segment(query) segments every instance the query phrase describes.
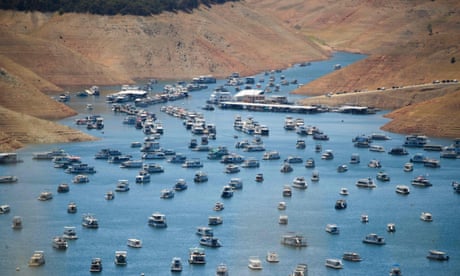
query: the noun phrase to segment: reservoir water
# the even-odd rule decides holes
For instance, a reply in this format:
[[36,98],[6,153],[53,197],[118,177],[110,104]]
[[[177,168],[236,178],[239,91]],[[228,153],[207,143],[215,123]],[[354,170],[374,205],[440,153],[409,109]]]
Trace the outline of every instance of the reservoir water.
[[[10,204],[11,212],[0,216],[0,275],[89,275],[90,260],[95,257],[102,258],[103,268],[101,275],[170,275],[170,263],[173,257],[181,257],[184,268],[181,275],[214,275],[217,266],[222,262],[228,266],[230,275],[289,275],[298,263],[307,263],[309,275],[387,275],[394,264],[399,264],[404,275],[458,275],[460,271],[460,239],[456,232],[459,228],[460,194],[454,193],[450,183],[460,180],[459,159],[439,159],[439,152],[424,151],[420,148],[407,148],[409,155],[397,156],[355,147],[351,140],[358,135],[378,132],[390,136],[391,140],[373,142],[388,150],[402,145],[405,136],[378,130],[388,120],[383,117],[385,110],[371,115],[355,115],[336,113],[307,114],[256,112],[240,110],[201,110],[213,89],[225,82],[221,80],[204,90],[190,93],[190,97],[167,104],[201,112],[208,123],[217,125],[217,139],[208,141],[211,147],[227,146],[229,151],[260,160],[260,168],[243,168],[236,174],[224,174],[225,165],[216,160],[206,159],[207,153],[189,150],[188,144],[195,136],[185,129],[182,120],[160,111],[162,103],[145,108],[155,114],[164,126],[164,132],[159,141],[161,146],[202,161],[210,181],[195,184],[192,180],[197,169],[187,168],[161,160],[148,160],[164,166],[164,173],[152,174],[151,183],[135,184],[135,177],[140,169],[123,169],[104,160],[95,160],[94,155],[103,148],[113,148],[140,160],[140,149],[131,147],[132,142],[143,142],[145,135],[134,127],[121,123],[126,115],[114,113],[103,97],[73,97],[67,104],[80,113],[77,117],[65,119],[62,123],[82,130],[101,139],[91,142],[44,145],[32,145],[18,151],[22,163],[0,166],[0,175],[16,175],[20,180],[14,184],[0,184],[0,204]],[[270,128],[270,135],[261,137],[266,149],[279,151],[281,160],[262,160],[263,152],[247,152],[234,147],[237,141],[254,138],[232,128],[234,119],[238,114],[244,119],[250,116]],[[32,160],[33,153],[47,151],[58,147],[73,155],[80,156],[83,162],[95,167],[97,173],[89,175],[90,183],[72,184],[73,175],[54,167],[50,160]],[[276,74],[278,80],[281,74],[288,80],[297,79],[299,83],[305,83],[332,71],[335,64],[347,65],[362,59],[362,55],[338,53],[333,58],[303,67],[297,65]],[[199,246],[196,227],[207,226],[208,216],[221,215],[224,224],[211,227],[223,246],[219,248],[206,248],[206,265],[188,265],[188,248]],[[283,127],[287,115],[305,120],[306,125],[315,125],[331,138],[327,141],[314,141],[311,136],[300,137],[293,131],[286,131]],[[440,160],[441,168],[430,168],[415,163],[413,172],[403,172],[403,166],[416,152]],[[61,235],[65,226],[75,226],[80,239],[69,241],[69,249],[59,250],[52,248],[52,237]],[[362,262],[344,262],[344,269],[336,270],[324,266],[327,258],[341,258],[345,251],[359,252]],[[105,126],[103,130],[90,130],[76,125],[74,120],[92,114],[103,115]],[[305,236],[308,247],[292,248],[280,243],[281,236],[290,230]],[[221,199],[220,192],[233,176],[243,179],[243,189],[235,191],[233,198]],[[189,189],[175,193],[173,199],[160,199],[160,190],[172,187],[178,178],[186,179]],[[291,198],[281,196],[283,187],[291,184],[295,176],[304,176],[309,184],[306,190],[293,189]],[[131,189],[126,193],[115,193],[115,200],[104,200],[105,192],[114,189],[119,179],[129,180]],[[160,229],[147,225],[148,217],[155,212],[166,214],[168,227]],[[293,172],[280,173],[282,161],[290,155],[303,157],[303,163],[293,165]],[[99,219],[99,229],[82,228],[81,218],[84,213],[93,213]],[[35,250],[45,251],[46,264],[40,267],[28,267],[27,263]],[[361,240],[369,233],[377,233],[385,238],[386,244],[381,246],[365,244]],[[449,253],[450,261],[433,261],[425,258],[431,248]],[[411,179],[424,174],[434,184],[430,187],[420,188],[411,185]],[[360,189],[354,184],[358,179],[372,177],[378,186],[374,189]],[[128,262],[127,266],[115,266],[114,259],[116,250],[127,250]],[[316,143],[334,152],[334,160],[321,160],[321,153],[315,152]],[[260,271],[249,270],[248,263],[249,256],[259,256],[264,268]],[[22,216],[24,227],[20,230],[12,230],[11,223],[13,216]],[[268,263],[264,259],[268,251],[277,251],[280,263]],[[287,85],[272,94],[286,95],[293,100],[300,97],[288,95],[294,85]],[[129,248],[126,244],[128,238],[142,239],[143,248]],[[392,177],[388,182],[376,181],[375,176],[382,169]],[[331,235],[325,231],[326,224],[339,225],[340,235]],[[411,193],[405,196],[395,193],[396,185],[408,185]],[[349,206],[341,211],[333,208],[337,199],[346,199]],[[42,191],[51,191],[55,197],[48,201],[36,200]],[[59,183],[69,183],[69,193],[56,193]],[[78,205],[76,214],[67,214],[67,204],[72,201]],[[433,214],[432,223],[420,220],[421,211]],[[378,159],[382,165],[381,169],[368,168],[370,159]],[[452,140],[429,138],[433,144],[450,145]],[[312,169],[303,166],[309,156],[315,159],[316,167]],[[360,164],[349,164],[350,156],[354,153],[360,154]],[[220,212],[212,210],[216,201],[223,201],[225,209]],[[296,149],[296,139],[306,139],[306,149]],[[314,169],[321,175],[318,182],[309,181]],[[387,223],[395,223],[397,232],[389,233],[386,229]],[[278,217],[283,214],[288,216],[288,224],[278,224]],[[336,167],[346,163],[349,171],[339,174]],[[286,201],[287,209],[281,212],[277,207],[280,201]],[[256,173],[264,173],[264,182],[255,182]],[[343,186],[349,190],[348,197],[338,194]],[[369,215],[369,222],[361,223],[361,214]],[[165,83],[159,83],[154,87],[158,92]],[[94,108],[87,111],[86,103],[91,103]],[[260,73],[256,79],[267,77]]]

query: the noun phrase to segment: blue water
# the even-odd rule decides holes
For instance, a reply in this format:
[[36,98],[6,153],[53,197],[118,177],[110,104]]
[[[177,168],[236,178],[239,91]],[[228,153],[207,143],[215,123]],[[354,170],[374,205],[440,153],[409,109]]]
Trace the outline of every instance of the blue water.
[[[173,256],[181,257],[184,265],[183,275],[213,275],[218,264],[225,262],[231,275],[289,275],[298,263],[308,263],[309,275],[387,275],[392,265],[399,263],[405,275],[457,275],[460,271],[460,239],[458,233],[460,195],[452,192],[451,181],[460,179],[459,160],[441,159],[441,168],[431,169],[416,164],[413,172],[404,173],[401,166],[417,151],[439,159],[439,152],[424,152],[420,149],[408,149],[409,156],[392,156],[386,153],[376,153],[354,147],[350,140],[357,135],[380,132],[379,127],[388,121],[382,117],[385,111],[366,116],[326,113],[309,115],[291,114],[294,118],[303,118],[306,124],[315,125],[329,135],[330,140],[321,142],[323,149],[332,149],[335,156],[334,160],[322,160],[314,150],[315,142],[309,135],[306,150],[295,149],[296,133],[285,131],[282,124],[287,113],[263,113],[227,110],[204,111],[200,109],[214,88],[212,84],[207,90],[191,93],[191,97],[170,104],[202,112],[207,122],[217,125],[217,140],[210,140],[210,146],[226,145],[232,152],[259,158],[261,165],[258,169],[242,169],[238,174],[228,175],[224,173],[224,165],[215,160],[206,160],[206,153],[188,150],[188,143],[193,136],[183,126],[181,120],[160,112],[160,105],[148,107],[163,123],[166,131],[160,140],[161,146],[201,159],[209,176],[209,182],[193,184],[194,169],[185,169],[176,164],[158,161],[165,169],[165,173],[153,175],[151,183],[140,185],[134,182],[138,169],[122,169],[103,160],[94,160],[94,154],[103,148],[115,148],[138,159],[141,155],[138,149],[130,148],[130,142],[143,141],[144,136],[142,132],[122,123],[124,115],[114,114],[103,98],[72,98],[68,104],[81,113],[77,117],[65,119],[61,122],[101,138],[94,142],[29,146],[17,152],[25,162],[14,165],[0,166],[0,175],[17,175],[20,181],[15,184],[0,185],[0,204],[10,204],[11,212],[0,216],[0,275],[88,275],[91,258],[102,257],[105,275],[170,275],[169,266]],[[305,158],[314,157],[321,181],[314,183],[309,181],[312,171],[301,164],[294,164],[294,171],[285,175],[279,172],[282,161],[263,161],[261,152],[248,153],[234,147],[235,141],[253,138],[233,130],[233,119],[238,114],[245,118],[249,116],[270,127],[270,136],[262,138],[267,150],[279,150],[282,159],[293,153]],[[95,167],[97,171],[87,184],[71,184],[72,176],[52,166],[52,162],[32,160],[32,153],[61,148]],[[201,266],[187,264],[188,248],[198,246],[199,237],[195,234],[196,227],[206,225],[209,215],[221,215],[225,223],[213,227],[215,236],[224,244],[221,248],[206,248],[207,263]],[[303,84],[333,70],[333,65],[339,63],[345,66],[363,58],[360,54],[337,53],[331,60],[312,63],[309,67],[294,66],[280,73]],[[359,189],[354,185],[357,179],[370,176],[375,178],[378,169],[367,168],[367,162],[374,158],[380,160],[384,169],[392,177],[390,182],[377,182],[378,188],[371,190]],[[220,191],[231,177],[241,177],[244,182],[244,188],[235,192],[234,198],[223,200],[225,208],[220,214],[212,210],[215,201],[221,201]],[[64,251],[55,250],[51,244],[52,237],[62,234],[63,226],[76,226],[79,239],[69,242],[69,248]],[[344,262],[343,270],[328,270],[324,265],[325,258],[341,258],[344,251],[357,251],[364,259],[359,263]],[[87,130],[74,124],[74,119],[91,114],[103,114],[105,122],[104,131]],[[308,247],[300,249],[289,248],[280,244],[280,236],[288,231],[299,232],[307,238]],[[258,256],[264,261],[267,251],[277,251],[281,259],[278,264],[263,263],[263,271],[250,271],[247,266],[249,256]],[[179,177],[186,179],[189,187],[170,200],[159,199],[161,189],[171,187]],[[293,190],[292,198],[283,198],[281,192],[284,185],[290,184],[295,176],[305,176],[309,185],[307,190]],[[105,201],[104,193],[113,190],[118,179],[129,179],[132,189],[126,193],[117,193],[114,201]],[[147,219],[155,210],[166,214],[168,221],[167,229],[155,229],[147,225]],[[34,250],[45,250],[46,265],[36,268],[27,267],[27,262]],[[338,211],[333,208],[341,187],[349,188],[348,209]],[[83,213],[93,213],[99,220],[100,226],[97,230],[83,228],[80,223]],[[377,246],[363,244],[361,240],[369,233],[377,233],[386,237],[387,245]],[[438,249],[448,252],[450,260],[446,262],[429,261],[425,257],[429,249]],[[410,180],[419,174],[427,174],[434,185],[428,188],[416,188],[410,185]],[[392,140],[375,142],[388,150],[402,144],[404,136],[387,132]],[[115,250],[128,250],[128,265],[124,267],[116,266],[113,262]],[[143,240],[143,248],[135,249],[126,247],[126,239],[135,237]],[[395,187],[398,183],[410,186],[411,194],[403,197],[395,193]],[[11,230],[11,220],[14,215],[23,217],[23,230]],[[323,230],[328,223],[336,223],[340,228],[340,235],[330,235]],[[37,197],[44,189],[53,192],[55,198],[45,202],[37,201]],[[70,184],[70,193],[56,194],[57,185],[64,182]],[[434,219],[430,224],[419,219],[421,211],[432,212]],[[71,200],[78,204],[77,214],[67,214],[66,207]],[[361,163],[355,166],[348,163],[352,153],[360,153]],[[278,216],[284,212],[289,217],[289,225],[278,225]],[[386,223],[395,222],[397,231],[391,234],[386,231]],[[344,173],[337,173],[336,166],[347,163],[349,170]],[[261,171],[265,177],[264,183],[255,183],[255,175]],[[276,209],[279,201],[287,201],[287,209],[283,212]],[[430,138],[432,143],[448,145],[450,140]],[[281,86],[281,95],[286,95],[294,88],[290,86]],[[359,222],[362,213],[368,214],[370,221],[366,224]],[[86,103],[92,103],[95,109],[90,112],[85,109]]]

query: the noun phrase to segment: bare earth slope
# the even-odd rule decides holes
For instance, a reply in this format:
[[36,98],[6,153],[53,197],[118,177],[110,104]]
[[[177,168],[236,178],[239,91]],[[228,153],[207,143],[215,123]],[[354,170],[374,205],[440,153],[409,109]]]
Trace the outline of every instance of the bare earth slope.
[[[322,95],[329,92],[373,90],[377,87],[405,86],[430,82],[435,79],[459,79],[460,59],[460,2],[452,0],[374,1],[345,0],[341,1],[304,0],[247,0],[239,2],[200,8],[192,13],[167,13],[150,17],[118,16],[97,16],[86,14],[52,14],[0,11],[0,103],[2,107],[0,115],[0,137],[14,138],[15,130],[4,133],[5,118],[15,113],[32,115],[39,118],[56,119],[72,115],[74,111],[42,94],[62,92],[63,87],[75,85],[102,85],[131,83],[140,78],[189,79],[197,75],[212,74],[221,78],[233,72],[249,75],[262,70],[285,67],[295,62],[328,58],[332,49],[367,53],[368,58],[303,86],[296,93],[308,95]],[[430,112],[446,111],[426,119],[437,120],[440,130],[449,128],[457,130],[425,134],[446,137],[460,137],[459,127],[452,127],[452,110],[433,108]],[[415,122],[416,110],[427,106],[412,104],[407,108],[415,110],[394,118],[395,126],[391,131],[404,132],[404,121]],[[452,90],[438,87],[442,92],[427,94],[433,96],[456,97]],[[368,96],[373,106],[377,106],[392,99],[388,98]],[[408,101],[395,100],[392,105],[396,109]],[[412,96],[416,99],[430,99],[425,96]],[[31,141],[37,140],[30,128]],[[432,101],[432,106],[444,103]],[[41,128],[39,122],[31,128]],[[425,92],[415,90],[415,94]]]

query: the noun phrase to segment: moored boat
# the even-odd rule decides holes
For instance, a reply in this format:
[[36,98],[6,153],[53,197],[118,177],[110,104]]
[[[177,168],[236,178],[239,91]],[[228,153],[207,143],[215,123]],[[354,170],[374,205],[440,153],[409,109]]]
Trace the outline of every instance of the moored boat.
[[356,183],[356,186],[362,188],[375,188],[377,187],[373,181],[371,177],[366,178],[358,179]]
[[45,258],[44,251],[35,251],[31,257],[28,262],[28,265],[32,267],[40,266],[45,264]]
[[158,228],[165,228],[167,227],[166,216],[163,214],[156,212],[157,213],[153,213],[148,219],[148,224],[151,226]]
[[281,236],[281,244],[294,247],[306,247],[307,245],[307,243],[304,236],[300,234],[292,232],[289,232]]
[[92,272],[101,272],[102,270],[102,262],[101,258],[93,258],[91,261],[90,267],[89,271]]
[[70,202],[67,207],[67,212],[70,213],[76,213],[77,211],[77,206],[75,202]]
[[427,256],[426,256],[428,259],[440,261],[445,261],[449,260],[449,257],[447,253],[443,251],[437,250],[429,250],[429,252]]
[[262,263],[258,256],[252,256],[248,258],[250,259],[249,260],[248,267],[253,270],[262,270]]
[[129,238],[127,241],[127,245],[128,247],[137,248],[141,248],[142,246],[142,241],[139,239],[133,238]]
[[127,251],[122,250],[119,250],[115,251],[115,256],[114,263],[117,265],[127,265]]
[[180,257],[173,257],[170,266],[170,271],[173,272],[181,272],[183,268],[182,265],[182,261]]
[[12,183],[16,183],[18,181],[18,177],[10,175],[8,176],[0,176],[0,184]]
[[201,244],[199,245],[210,247],[216,248],[217,247],[221,247],[222,245],[219,239],[215,237],[206,236],[202,236],[204,237],[201,237],[199,243]]
[[99,224],[98,225],[98,220],[94,215],[90,214],[84,214],[82,220],[82,226],[88,228],[98,228]]
[[205,250],[202,248],[199,247],[189,248],[189,257],[188,262],[191,264],[205,264],[206,262],[206,257]]
[[363,243],[366,243],[379,245],[383,245],[385,244],[385,240],[384,237],[378,235],[373,233],[366,235],[364,239],[363,238]]
[[53,238],[52,244],[54,248],[59,249],[67,249],[68,247],[68,243],[66,239],[64,237],[60,236],[57,236]]
[[406,195],[410,193],[410,190],[408,186],[404,185],[397,185],[396,188],[395,192],[401,194]]
[[64,229],[62,237],[67,240],[73,240],[78,239],[78,236],[76,232],[76,228],[73,226],[65,226]]
[[362,260],[361,256],[358,253],[354,252],[344,252],[343,256],[342,257],[343,260],[354,262],[358,262]]
[[422,221],[426,221],[429,222],[433,221],[433,217],[431,213],[427,212],[422,212],[420,216],[420,218]]
[[343,268],[343,265],[341,260],[339,259],[326,259],[325,266],[331,268],[335,269],[339,269]]
[[266,257],[266,261],[270,263],[278,263],[279,261],[279,256],[277,252],[273,251],[268,251]]

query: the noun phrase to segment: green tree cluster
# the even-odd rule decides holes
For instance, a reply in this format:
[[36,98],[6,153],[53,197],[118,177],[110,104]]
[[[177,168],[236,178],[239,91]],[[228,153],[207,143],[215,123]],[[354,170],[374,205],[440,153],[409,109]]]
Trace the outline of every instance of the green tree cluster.
[[88,13],[102,15],[117,15],[115,14],[128,15],[147,16],[155,14],[159,14],[165,11],[173,12],[180,11],[190,12],[194,9],[198,8],[200,4],[208,6],[215,4],[221,4],[227,2],[234,2],[239,0],[0,0],[0,9],[8,10],[29,11],[51,12],[68,13],[72,12],[77,13]]

